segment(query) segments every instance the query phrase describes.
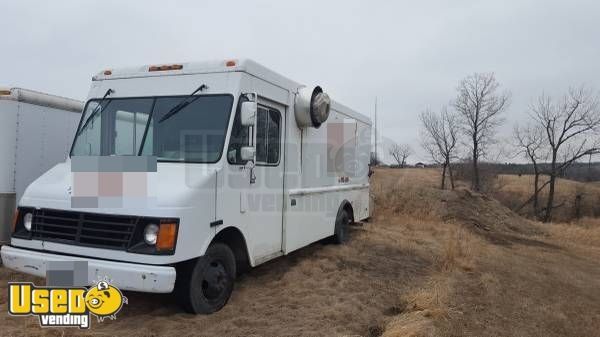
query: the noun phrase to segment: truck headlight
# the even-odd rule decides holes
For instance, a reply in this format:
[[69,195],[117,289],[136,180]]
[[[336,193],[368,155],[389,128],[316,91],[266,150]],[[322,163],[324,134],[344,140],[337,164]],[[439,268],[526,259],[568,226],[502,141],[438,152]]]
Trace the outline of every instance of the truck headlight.
[[132,253],[158,255],[173,255],[175,251],[179,224],[179,219],[175,218],[165,218],[145,217],[140,218],[133,237],[131,246],[127,248],[127,251]]
[[32,213],[27,213],[24,215],[23,222],[24,227],[27,231],[31,231],[32,227],[32,223],[33,217]]
[[146,226],[144,230],[144,240],[146,244],[151,245],[155,245],[157,241],[158,233],[159,229],[158,225],[151,223]]

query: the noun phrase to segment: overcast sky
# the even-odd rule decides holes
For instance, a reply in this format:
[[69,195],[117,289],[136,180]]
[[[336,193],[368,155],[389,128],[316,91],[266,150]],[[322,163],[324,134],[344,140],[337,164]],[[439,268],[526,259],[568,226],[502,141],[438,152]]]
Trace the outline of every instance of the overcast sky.
[[543,91],[553,95],[560,95],[573,85],[586,84],[600,90],[600,1],[588,0],[402,1],[106,1],[5,1],[0,7],[0,85],[18,86],[84,100],[87,94],[92,75],[105,68],[145,64],[241,57],[251,58],[299,82],[322,85],[333,98],[372,117],[375,96],[379,97],[379,124],[382,135],[398,143],[410,143],[419,153],[409,161],[428,160],[419,148],[419,113],[428,107],[436,110],[453,99],[458,81],[473,72],[495,72],[502,87],[512,92],[512,101],[504,130],[509,131],[515,123],[526,120],[528,104]]

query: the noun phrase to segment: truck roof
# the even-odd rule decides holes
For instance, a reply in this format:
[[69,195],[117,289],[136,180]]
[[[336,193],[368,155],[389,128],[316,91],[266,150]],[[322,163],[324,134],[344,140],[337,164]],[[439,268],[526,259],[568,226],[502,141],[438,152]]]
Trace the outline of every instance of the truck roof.
[[93,76],[92,81],[130,78],[185,75],[230,72],[245,72],[257,76],[286,89],[296,89],[302,85],[285,77],[250,59],[228,59],[226,60],[218,60],[195,62],[188,62],[138,66],[109,69],[104,70]]
[[73,99],[32,90],[15,87],[0,86],[0,100],[8,100],[21,102],[41,106],[81,113],[83,109],[84,103],[81,101]]
[[[97,81],[132,78],[202,74],[232,72],[244,72],[273,84],[289,91],[295,92],[303,85],[288,78],[250,59],[233,59],[192,62],[175,63],[155,65],[148,65],[108,69],[104,70],[93,76],[92,80]],[[347,107],[334,100],[331,108],[370,125],[371,121],[370,118]]]

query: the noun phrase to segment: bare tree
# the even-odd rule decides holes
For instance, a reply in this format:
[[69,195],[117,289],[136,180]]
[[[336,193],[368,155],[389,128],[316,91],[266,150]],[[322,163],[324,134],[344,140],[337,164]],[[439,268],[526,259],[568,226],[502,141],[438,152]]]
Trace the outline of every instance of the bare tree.
[[498,93],[499,85],[493,73],[476,73],[461,81],[457,89],[458,94],[453,104],[461,119],[463,133],[469,138],[468,145],[471,151],[471,157],[473,169],[472,186],[474,190],[479,191],[481,187],[479,169],[478,165],[480,158],[485,157],[488,147],[494,143],[496,128],[504,122],[501,117],[501,113],[506,110],[509,104],[510,96],[508,92],[502,93]]
[[409,145],[405,144],[397,145],[399,144],[392,144],[389,150],[389,153],[394,159],[401,168],[404,168],[406,164],[406,159],[413,154],[413,150],[412,149]]
[[550,166],[548,173],[549,177],[549,187],[548,198],[543,221],[548,222],[552,221],[552,212],[554,207],[555,179],[575,162],[588,155],[600,153],[600,106],[597,95],[583,86],[577,89],[571,88],[563,98],[555,102],[549,97],[545,95],[540,96],[535,104],[531,106],[532,116],[543,131],[544,141],[549,148]]
[[455,188],[454,180],[451,163],[455,156],[454,152],[457,145],[459,133],[459,125],[457,116],[448,112],[447,107],[443,107],[439,114],[435,113],[428,109],[420,115],[422,126],[421,138],[421,143],[424,149],[428,152],[435,163],[442,165],[441,189],[445,189],[446,173],[448,171],[452,190]]
[[534,184],[533,193],[531,199],[533,206],[534,214],[536,218],[540,216],[539,201],[539,194],[542,188],[546,186],[540,187],[539,184],[539,179],[541,172],[539,164],[542,161],[548,158],[546,150],[544,146],[544,139],[543,130],[536,125],[529,125],[522,127],[516,125],[514,129],[514,136],[516,140],[516,145],[520,150],[532,164],[534,172]]

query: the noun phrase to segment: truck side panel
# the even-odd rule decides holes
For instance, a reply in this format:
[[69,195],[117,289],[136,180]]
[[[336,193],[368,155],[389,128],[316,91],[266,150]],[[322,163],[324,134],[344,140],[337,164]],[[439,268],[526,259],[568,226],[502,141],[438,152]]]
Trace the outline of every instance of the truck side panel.
[[285,254],[332,235],[334,231],[335,221],[339,208],[343,201],[348,201],[352,205],[355,220],[361,220],[368,217],[369,202],[368,167],[370,151],[370,125],[351,117],[341,109],[332,109],[328,121],[318,129],[310,128],[299,130],[293,121],[288,129],[289,138],[286,143],[288,156],[286,175],[286,192],[284,224]]

